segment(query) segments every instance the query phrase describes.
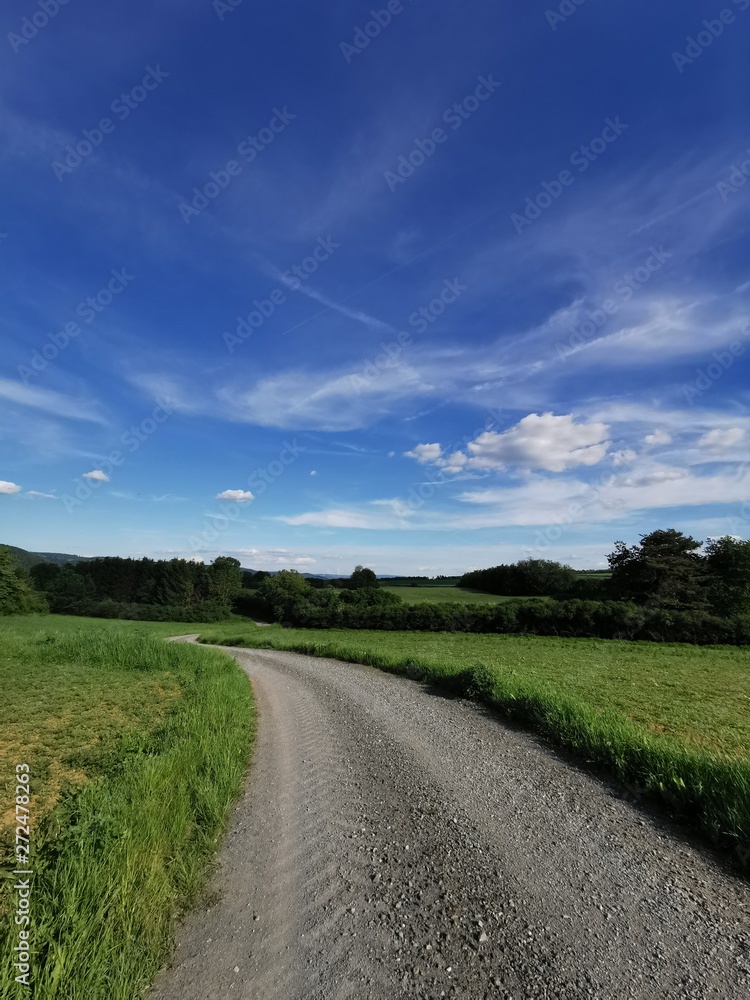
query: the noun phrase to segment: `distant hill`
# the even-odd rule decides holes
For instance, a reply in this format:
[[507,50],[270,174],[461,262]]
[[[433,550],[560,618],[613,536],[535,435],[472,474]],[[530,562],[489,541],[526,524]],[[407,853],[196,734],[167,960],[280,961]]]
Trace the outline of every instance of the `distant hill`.
[[56,553],[45,553],[33,552],[17,547],[9,545],[3,545],[3,547],[11,551],[20,565],[28,571],[33,566],[40,563],[52,563],[60,565],[67,563],[76,563],[92,557],[82,557],[74,554]]

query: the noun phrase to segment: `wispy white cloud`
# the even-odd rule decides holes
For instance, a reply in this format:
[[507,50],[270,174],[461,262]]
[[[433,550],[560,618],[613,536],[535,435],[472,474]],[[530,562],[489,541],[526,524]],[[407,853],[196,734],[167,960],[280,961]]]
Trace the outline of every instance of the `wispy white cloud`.
[[56,391],[30,386],[6,379],[0,379],[0,397],[13,403],[50,413],[58,417],[103,424],[107,423],[98,406],[87,400],[73,399]]
[[9,481],[4,481],[0,480],[0,494],[13,494],[18,492],[21,490],[21,486]]
[[261,380],[248,389],[235,384],[218,390],[217,395],[228,419],[285,429],[305,428],[328,431],[346,431],[368,426],[394,411],[400,403],[431,392],[432,388],[424,383],[416,370],[406,364],[384,370],[369,381],[362,378],[360,371],[354,370],[338,374],[297,371],[287,371]]

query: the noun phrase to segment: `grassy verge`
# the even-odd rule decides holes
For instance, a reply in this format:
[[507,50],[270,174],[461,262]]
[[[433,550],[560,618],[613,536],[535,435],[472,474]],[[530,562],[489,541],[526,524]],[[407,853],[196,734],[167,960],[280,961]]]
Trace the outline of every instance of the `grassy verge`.
[[250,685],[236,663],[221,653],[163,641],[162,634],[195,631],[195,625],[130,623],[39,616],[0,619],[0,666],[4,699],[0,711],[0,764],[4,784],[0,905],[0,996],[14,1000],[30,996],[27,988],[15,982],[10,956],[18,935],[11,919],[16,903],[12,887],[11,807],[16,763],[29,763],[32,795],[32,994],[38,1000],[131,1000],[142,994],[167,956],[177,916],[196,901],[230,804],[240,788],[252,740],[254,720]]
[[530,636],[329,630],[325,631],[257,627],[247,624],[212,626],[201,629],[201,641],[261,648],[285,649],[367,664],[424,681],[479,700],[531,725],[590,765],[617,777],[638,796],[661,798],[683,820],[703,828],[716,844],[736,849],[738,858],[745,859],[750,841],[750,649],[734,647],[708,647]]

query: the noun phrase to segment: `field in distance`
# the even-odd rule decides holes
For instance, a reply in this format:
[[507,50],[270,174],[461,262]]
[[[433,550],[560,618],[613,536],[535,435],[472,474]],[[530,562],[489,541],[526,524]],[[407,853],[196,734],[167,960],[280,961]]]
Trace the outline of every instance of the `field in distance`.
[[423,586],[385,586],[381,584],[380,589],[395,594],[407,602],[412,604],[428,602],[444,604],[451,603],[493,604],[513,600],[523,599],[491,594],[448,585],[444,586],[427,585]]

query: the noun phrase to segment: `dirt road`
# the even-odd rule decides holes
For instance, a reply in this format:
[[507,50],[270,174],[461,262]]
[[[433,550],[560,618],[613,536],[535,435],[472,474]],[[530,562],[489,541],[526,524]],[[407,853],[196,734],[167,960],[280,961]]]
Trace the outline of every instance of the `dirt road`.
[[172,965],[159,978],[149,1000],[302,1000],[390,1000],[395,997],[550,998],[612,1000],[670,998],[739,1000],[750,995],[750,885],[722,871],[711,857],[622,799],[616,790],[559,759],[535,737],[505,725],[476,705],[435,695],[418,684],[364,667],[288,653],[233,649],[252,681],[259,710],[259,737],[245,792],[233,813],[209,907],[193,914],[182,929]]

